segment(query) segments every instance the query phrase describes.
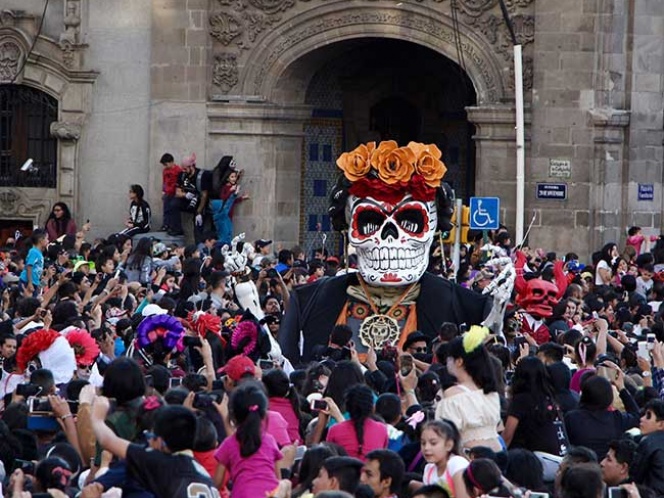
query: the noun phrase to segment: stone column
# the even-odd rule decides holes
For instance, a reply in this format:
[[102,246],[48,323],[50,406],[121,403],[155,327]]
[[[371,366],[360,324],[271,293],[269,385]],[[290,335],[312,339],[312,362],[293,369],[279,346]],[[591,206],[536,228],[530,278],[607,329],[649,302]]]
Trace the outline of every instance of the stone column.
[[242,193],[251,196],[249,200],[238,205],[234,214],[234,233],[246,232],[248,240],[252,241],[262,237],[271,239],[287,248],[298,242],[300,233],[300,203],[303,132],[304,123],[311,115],[311,107],[300,105],[280,105],[263,102],[252,102],[238,100],[208,104],[208,136],[207,157],[218,158],[224,155],[234,155],[239,169],[245,169],[241,183]]
[[[516,121],[515,106],[508,104],[493,104],[477,107],[467,107],[468,120],[476,126],[476,134],[474,138],[476,146],[475,196],[496,196],[501,198],[501,215],[500,222],[513,230],[515,225],[516,218],[516,136],[515,127]],[[526,202],[526,225],[532,217]],[[526,127],[530,121],[530,113],[526,111]]]
[[69,205],[72,210],[76,209],[77,205],[75,193],[77,192],[76,177],[75,173],[77,168],[78,148],[78,142],[81,136],[82,126],[78,122],[64,120],[51,123],[50,130],[51,135],[59,141],[58,154],[58,198]]

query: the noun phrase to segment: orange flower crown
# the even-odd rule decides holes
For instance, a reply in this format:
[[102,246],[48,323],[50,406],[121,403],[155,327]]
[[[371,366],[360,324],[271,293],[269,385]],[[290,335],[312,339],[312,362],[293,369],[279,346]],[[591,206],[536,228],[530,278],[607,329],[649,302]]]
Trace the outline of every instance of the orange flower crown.
[[361,145],[352,151],[344,153],[338,158],[336,164],[342,170],[345,177],[351,184],[349,193],[358,197],[370,197],[387,202],[397,203],[405,193],[410,193],[415,200],[426,202],[435,200],[437,190],[440,186],[447,169],[441,158],[441,151],[436,145],[411,142],[406,147],[399,147],[396,141],[382,141],[376,148],[376,141]]

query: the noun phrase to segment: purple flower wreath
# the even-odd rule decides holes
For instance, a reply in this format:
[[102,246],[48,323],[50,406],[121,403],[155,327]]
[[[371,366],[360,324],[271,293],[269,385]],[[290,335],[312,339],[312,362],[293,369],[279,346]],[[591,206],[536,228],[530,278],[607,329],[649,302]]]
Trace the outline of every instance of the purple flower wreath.
[[172,350],[179,342],[185,332],[183,325],[175,318],[166,314],[160,315],[153,315],[146,318],[140,323],[137,329],[137,343],[140,349],[144,349],[158,340],[161,340],[163,346],[166,351]]

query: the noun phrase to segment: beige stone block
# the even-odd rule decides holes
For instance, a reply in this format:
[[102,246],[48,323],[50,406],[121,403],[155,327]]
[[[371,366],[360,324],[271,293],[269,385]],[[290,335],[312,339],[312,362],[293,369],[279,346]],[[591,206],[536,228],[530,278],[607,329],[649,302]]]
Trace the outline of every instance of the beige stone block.
[[536,18],[536,29],[537,33],[560,32],[561,28],[561,21],[562,17],[559,12],[551,12],[547,13],[537,13]]
[[600,0],[583,0],[583,13],[586,14],[601,13],[603,9],[603,5],[601,4]]
[[189,64],[189,54],[187,48],[183,46],[172,46],[158,43],[152,45],[151,60],[152,64],[163,64],[167,65],[176,64]]
[[580,228],[585,228],[590,226],[591,219],[589,211],[575,211],[575,227]]
[[634,74],[634,90],[640,92],[656,92],[661,95],[662,87],[662,77],[660,74],[642,73],[640,74]]
[[207,19],[206,12],[201,10],[198,10],[189,12],[190,20],[190,27],[197,29],[204,29],[206,20]]
[[207,68],[203,66],[187,66],[185,70],[186,70],[186,79],[187,83],[201,84],[205,84],[206,80],[207,72]]
[[595,54],[586,52],[578,52],[574,53],[570,52],[561,54],[561,69],[564,71],[576,70],[583,71],[589,71],[594,68]]
[[207,30],[201,29],[186,29],[186,47],[198,47],[207,45],[209,40]]
[[595,30],[595,16],[591,15],[580,15],[576,13],[565,14],[567,13],[561,15],[561,31],[564,33],[593,33]]
[[187,0],[187,9],[190,10],[207,10],[208,8],[208,0]]
[[581,37],[579,33],[541,33],[536,36],[535,43],[535,48],[537,54],[540,50],[551,51],[573,52],[579,50]]

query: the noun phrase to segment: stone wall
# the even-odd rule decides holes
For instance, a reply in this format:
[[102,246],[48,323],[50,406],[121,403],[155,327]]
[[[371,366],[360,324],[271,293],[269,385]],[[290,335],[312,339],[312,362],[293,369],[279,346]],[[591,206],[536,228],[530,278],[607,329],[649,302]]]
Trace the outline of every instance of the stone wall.
[[207,29],[207,18],[208,0],[152,0],[152,21],[150,74],[151,96],[149,172],[149,197],[154,200],[153,211],[156,215],[155,227],[161,224],[161,170],[159,162],[161,155],[166,152],[173,154],[178,164],[185,155],[196,153],[198,165],[204,168],[212,168],[224,150],[208,151],[206,102],[207,96],[209,39]]
[[[664,11],[660,2],[648,0],[561,0],[556,2],[536,2],[535,68],[532,112],[533,116],[531,157],[527,171],[526,210],[536,214],[536,224],[530,240],[534,245],[554,248],[560,252],[570,248],[586,256],[609,241],[624,243],[625,229],[638,224],[652,234],[661,231],[662,131],[662,70],[664,34]],[[568,201],[537,200],[535,196],[536,182],[565,182],[568,186]],[[550,176],[550,159],[558,159],[571,162],[571,178],[565,179]],[[652,200],[639,200],[639,183],[644,191],[653,188]]]
[[150,113],[150,60],[151,0],[116,0],[112,2],[89,1],[89,21],[86,39],[89,46],[86,56],[87,65],[100,72],[92,94],[92,109],[82,137],[81,164],[79,179],[79,219],[90,219],[94,227],[94,235],[103,235],[123,229],[128,215],[128,189],[131,184],[140,184],[145,188],[148,182],[148,164]]

